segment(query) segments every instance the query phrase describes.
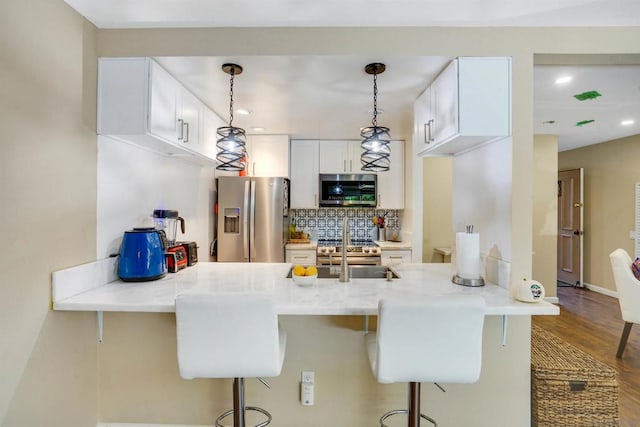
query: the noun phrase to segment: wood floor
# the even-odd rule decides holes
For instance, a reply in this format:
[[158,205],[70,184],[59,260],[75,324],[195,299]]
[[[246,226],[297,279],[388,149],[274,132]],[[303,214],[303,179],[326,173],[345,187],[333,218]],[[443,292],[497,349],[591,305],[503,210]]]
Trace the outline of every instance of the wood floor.
[[616,351],[623,327],[618,300],[608,296],[584,289],[569,287],[558,287],[558,296],[560,303],[560,316],[533,316],[532,323],[549,331],[599,360],[615,369],[618,375],[620,427],[640,427],[640,325],[633,326],[624,354],[620,360],[615,357]]

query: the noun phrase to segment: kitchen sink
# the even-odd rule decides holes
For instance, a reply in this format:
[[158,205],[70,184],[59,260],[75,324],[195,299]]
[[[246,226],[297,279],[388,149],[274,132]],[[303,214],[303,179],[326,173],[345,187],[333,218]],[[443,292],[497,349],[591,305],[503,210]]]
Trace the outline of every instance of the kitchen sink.
[[[393,280],[401,277],[394,270],[386,266],[370,265],[359,265],[357,266],[349,266],[350,274],[350,278],[357,279],[387,279],[387,273],[390,272]],[[316,266],[318,273],[318,279],[329,278],[339,278],[340,272],[340,265],[330,266],[323,265],[321,266]],[[287,278],[291,278],[293,267],[288,273]]]

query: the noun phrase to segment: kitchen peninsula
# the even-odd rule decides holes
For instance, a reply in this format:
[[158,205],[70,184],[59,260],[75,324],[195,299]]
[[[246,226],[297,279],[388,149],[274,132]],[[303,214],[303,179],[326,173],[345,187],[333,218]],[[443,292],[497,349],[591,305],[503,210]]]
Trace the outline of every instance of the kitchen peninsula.
[[[379,389],[369,371],[363,336],[363,315],[376,315],[379,298],[392,294],[413,294],[434,295],[452,293],[479,294],[487,303],[483,344],[483,362],[480,382],[470,385],[445,385],[447,393],[442,393],[431,387],[425,387],[424,393],[429,414],[452,425],[468,425],[471,416],[485,406],[496,407],[506,405],[510,408],[526,405],[518,396],[527,393],[528,383],[523,376],[529,371],[520,367],[529,364],[529,332],[531,315],[558,315],[559,308],[547,302],[529,304],[513,300],[506,289],[490,283],[480,288],[469,288],[451,284],[452,264],[402,264],[392,267],[401,277],[390,282],[384,279],[354,279],[345,284],[333,279],[319,279],[313,286],[301,287],[286,277],[292,263],[201,263],[156,281],[139,283],[123,283],[115,275],[115,259],[109,258],[92,263],[55,272],[53,278],[54,311],[97,312],[97,337],[105,364],[121,366],[108,378],[114,385],[131,380],[135,365],[135,384],[145,384],[163,371],[171,377],[177,394],[192,384],[178,378],[175,351],[174,297],[181,291],[194,288],[213,293],[256,293],[272,296],[276,302],[280,323],[289,335],[282,376],[271,380],[272,386],[287,397],[285,403],[293,409],[279,409],[283,427],[298,425],[311,416],[319,425],[326,425],[325,408],[334,406],[330,397],[339,393],[346,406],[338,410],[350,417],[364,417],[371,426],[378,418],[382,401],[390,397],[400,405],[406,398],[404,386]],[[318,379],[316,408],[306,411],[298,404],[299,372],[306,369],[315,371]],[[113,423],[158,423],[169,419],[155,414],[161,411],[162,399],[153,402],[155,413],[141,418],[109,413],[104,420]],[[131,349],[119,339],[118,330],[135,328],[147,330],[151,326],[156,332],[157,338],[146,334],[138,335]],[[121,410],[149,403],[146,392],[128,391]],[[268,407],[277,409],[283,400],[276,394],[255,390]],[[353,412],[349,403],[362,399],[361,386],[371,395],[360,411]],[[334,389],[337,382],[343,384],[346,375],[358,386],[354,389]],[[190,425],[206,424],[206,419],[184,417],[175,420]],[[478,425],[509,425],[510,415],[504,414],[499,422]],[[217,399],[213,411],[223,411],[226,399]],[[462,403],[468,410],[463,412],[447,410]],[[164,348],[166,363],[158,355],[157,348]],[[363,425],[358,421],[347,421],[345,425]],[[224,385],[216,385],[215,390],[226,390]],[[487,388],[495,390],[489,397]]]
[[[316,284],[308,287],[299,286],[286,276],[292,265],[287,263],[199,263],[193,267],[151,282],[124,283],[110,273],[106,282],[92,276],[92,264],[55,272],[53,281],[54,310],[86,311],[159,312],[175,312],[175,296],[182,291],[195,289],[215,293],[254,293],[268,295],[275,299],[279,315],[372,315],[377,313],[377,305],[380,298],[397,293],[430,295],[451,294],[480,294],[487,302],[487,315],[552,315],[560,313],[558,307],[546,302],[530,304],[514,301],[506,290],[491,283],[476,289],[451,284],[452,269],[451,264],[401,264],[393,267],[401,277],[390,281],[383,279],[362,279],[352,278],[349,283],[339,283],[337,279],[318,279]],[[110,271],[112,259],[95,263],[100,271]],[[77,274],[83,268],[86,273]]]

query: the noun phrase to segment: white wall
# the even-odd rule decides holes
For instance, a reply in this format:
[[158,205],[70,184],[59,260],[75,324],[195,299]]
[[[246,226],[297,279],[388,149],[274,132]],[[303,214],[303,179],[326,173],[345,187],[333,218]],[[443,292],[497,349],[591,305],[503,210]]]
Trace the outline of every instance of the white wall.
[[172,158],[142,149],[136,146],[106,137],[98,137],[97,252],[98,258],[103,258],[118,252],[124,231],[143,225],[144,220],[151,217],[154,209],[169,209],[178,210],[181,217],[185,218],[185,235],[178,228],[177,239],[197,241],[199,247],[198,252],[200,260],[208,260],[209,247],[213,234],[213,214],[214,166],[203,167],[180,158]]
[[465,226],[469,224],[474,225],[474,231],[480,233],[480,251],[484,255],[494,254],[507,261],[511,261],[511,244],[510,240],[511,222],[511,138],[506,138],[500,141],[486,145],[476,150],[454,157],[453,164],[453,227],[455,232],[465,231]]
[[511,138],[505,138],[453,158],[453,192],[452,203],[454,232],[465,232],[465,225],[474,225],[474,231],[480,234],[480,252],[485,261],[487,279],[508,288],[508,275],[497,280],[494,263],[488,262],[487,257],[497,261],[512,262],[511,241],[511,233],[517,233],[517,230],[511,230],[512,182],[512,163]]

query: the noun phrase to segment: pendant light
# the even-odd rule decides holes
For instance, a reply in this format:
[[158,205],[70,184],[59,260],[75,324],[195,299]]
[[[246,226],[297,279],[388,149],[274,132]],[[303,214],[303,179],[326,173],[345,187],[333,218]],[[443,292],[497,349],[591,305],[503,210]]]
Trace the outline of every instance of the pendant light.
[[377,75],[383,73],[387,67],[382,63],[370,63],[365,68],[365,72],[373,77],[374,96],[372,126],[366,127],[361,129],[361,135],[362,139],[361,146],[362,150],[361,157],[362,170],[378,172],[388,171],[390,167],[390,141],[389,128],[383,127],[377,125]]
[[243,68],[236,64],[226,63],[222,65],[222,70],[226,73],[230,75],[230,98],[229,111],[230,117],[228,126],[221,127],[216,130],[219,137],[216,144],[218,150],[216,159],[217,163],[216,169],[228,171],[245,171],[247,154],[246,149],[245,129],[233,127],[233,91],[234,77],[242,73]]

